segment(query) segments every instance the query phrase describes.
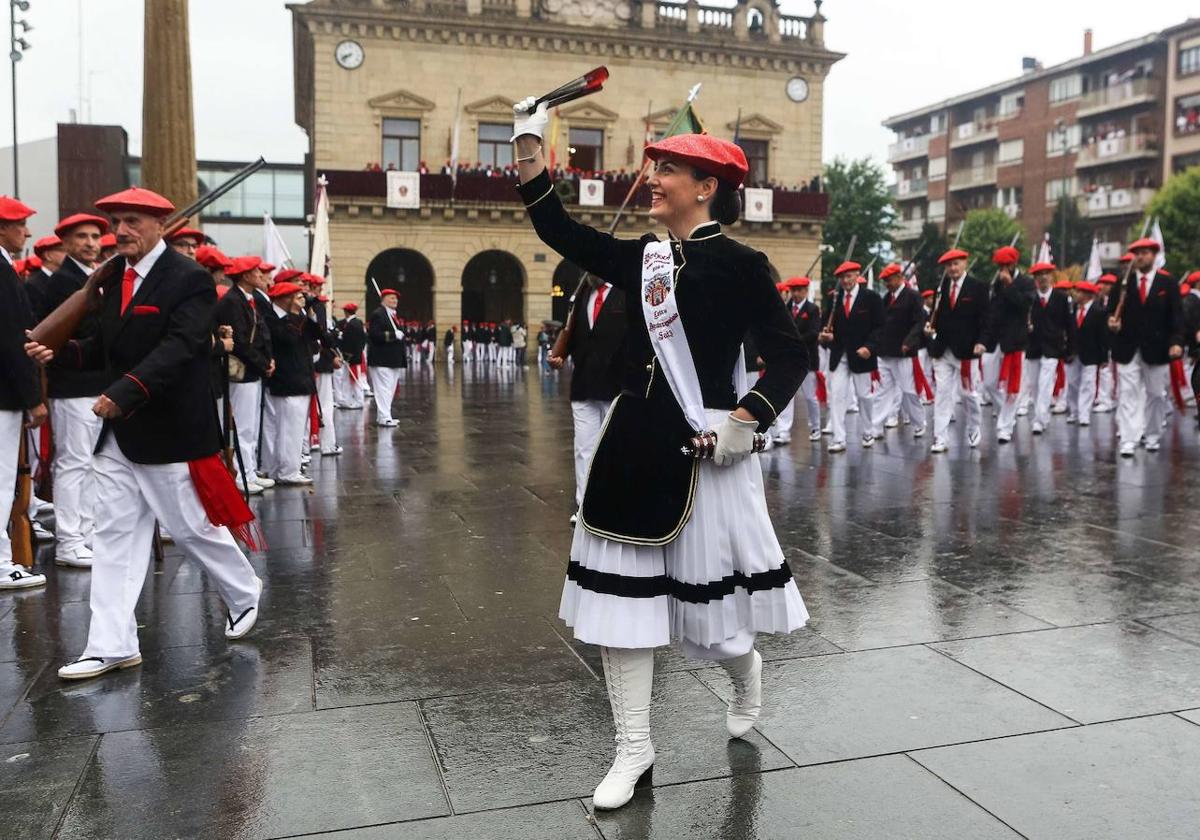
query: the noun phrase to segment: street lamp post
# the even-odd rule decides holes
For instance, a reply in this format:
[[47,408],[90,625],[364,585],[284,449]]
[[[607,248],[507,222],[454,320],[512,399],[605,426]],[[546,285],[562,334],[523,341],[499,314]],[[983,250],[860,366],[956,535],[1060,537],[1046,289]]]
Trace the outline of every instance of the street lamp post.
[[[29,0],[10,0],[10,50],[12,101],[12,141],[13,195],[19,199],[18,147],[18,118],[16,66],[23,57],[23,52],[31,48],[31,44],[26,41],[23,35],[33,29],[26,21],[17,19],[17,12],[27,12],[30,6]],[[17,26],[22,28],[22,36],[17,36]]]

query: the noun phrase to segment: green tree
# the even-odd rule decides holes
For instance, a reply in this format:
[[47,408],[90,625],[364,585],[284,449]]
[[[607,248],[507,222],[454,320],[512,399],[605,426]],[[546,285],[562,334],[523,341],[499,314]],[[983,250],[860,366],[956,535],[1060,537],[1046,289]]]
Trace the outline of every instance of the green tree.
[[833,272],[843,259],[852,237],[857,236],[854,257],[865,265],[872,255],[878,255],[890,246],[890,233],[896,217],[882,167],[867,158],[853,161],[837,160],[825,167],[824,186],[829,195],[830,211],[824,226],[824,243],[832,247],[832,251],[823,255],[821,264],[823,290],[828,290],[833,284]]
[[1131,230],[1130,241],[1139,234],[1145,221],[1157,217],[1163,236],[1167,260],[1166,267],[1176,277],[1185,277],[1189,272],[1200,268],[1200,237],[1197,233],[1200,222],[1200,166],[1194,166],[1170,177],[1148,205],[1145,219]]
[[[1062,268],[1072,265],[1086,264],[1090,255],[1093,236],[1091,230],[1081,215],[1076,200],[1065,196],[1060,198],[1051,221],[1047,229],[1050,236],[1051,248],[1057,265]],[[1065,246],[1063,238],[1065,233]]]
[[1010,245],[1017,234],[1021,234],[1015,246],[1021,251],[1023,264],[1029,249],[1023,230],[1020,224],[1008,216],[1002,209],[996,208],[970,210],[965,217],[959,247],[968,252],[975,261],[973,272],[976,276],[990,275],[991,259],[993,252],[998,248]]
[[942,273],[937,262],[940,257],[949,247],[948,240],[938,224],[928,221],[922,226],[919,243],[926,243],[916,263],[915,269],[919,287],[923,290],[935,288]]

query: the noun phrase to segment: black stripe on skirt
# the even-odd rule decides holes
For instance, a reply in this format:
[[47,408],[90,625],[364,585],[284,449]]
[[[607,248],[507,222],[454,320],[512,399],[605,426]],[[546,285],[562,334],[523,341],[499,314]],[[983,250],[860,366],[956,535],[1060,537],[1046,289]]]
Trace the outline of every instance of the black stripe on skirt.
[[687,603],[707,603],[734,594],[736,587],[751,592],[784,587],[793,576],[788,565],[784,560],[780,567],[747,575],[738,571],[719,580],[702,584],[691,584],[676,580],[666,575],[635,577],[591,570],[580,565],[577,561],[571,560],[568,565],[567,578],[586,590],[598,593],[633,598],[650,598],[666,595]]

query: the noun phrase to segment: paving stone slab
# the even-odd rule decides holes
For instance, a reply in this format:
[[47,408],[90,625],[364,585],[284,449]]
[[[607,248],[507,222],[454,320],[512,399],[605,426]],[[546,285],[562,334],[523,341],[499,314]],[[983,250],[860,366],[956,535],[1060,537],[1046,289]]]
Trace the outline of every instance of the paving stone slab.
[[327,834],[306,835],[306,839],[337,840],[465,840],[470,837],[485,840],[597,840],[599,834],[587,812],[578,801],[567,801],[386,825]]
[[0,746],[0,789],[3,793],[3,807],[0,812],[0,837],[28,840],[52,837],[72,793],[97,742],[95,735],[75,738],[51,739]]

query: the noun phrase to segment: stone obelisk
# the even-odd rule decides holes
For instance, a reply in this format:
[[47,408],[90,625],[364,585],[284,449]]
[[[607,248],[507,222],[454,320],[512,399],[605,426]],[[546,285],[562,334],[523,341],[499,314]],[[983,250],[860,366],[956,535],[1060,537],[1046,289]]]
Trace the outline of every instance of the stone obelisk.
[[188,0],[144,0],[144,57],[142,175],[140,185],[166,196],[178,207],[186,206],[196,199],[197,179],[189,41]]

